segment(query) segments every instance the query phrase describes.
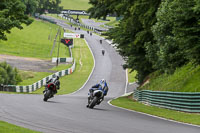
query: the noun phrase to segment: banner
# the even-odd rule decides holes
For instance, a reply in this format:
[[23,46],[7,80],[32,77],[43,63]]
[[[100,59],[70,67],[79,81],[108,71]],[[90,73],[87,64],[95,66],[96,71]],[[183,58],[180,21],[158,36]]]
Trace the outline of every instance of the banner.
[[73,39],[61,39],[61,42],[66,45],[68,46],[68,47],[73,45]]
[[67,38],[84,38],[84,35],[83,34],[71,33],[64,33],[64,37]]

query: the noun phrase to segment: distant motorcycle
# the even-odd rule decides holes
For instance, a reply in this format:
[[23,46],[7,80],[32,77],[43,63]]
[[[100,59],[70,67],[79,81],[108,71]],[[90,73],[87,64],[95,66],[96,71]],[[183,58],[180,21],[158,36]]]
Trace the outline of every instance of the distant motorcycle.
[[92,109],[95,105],[99,105],[103,100],[104,94],[103,95],[103,90],[97,90],[99,89],[95,90],[94,90],[92,94],[89,95],[88,99],[88,103],[87,107],[91,108]]
[[45,86],[45,90],[43,91],[44,95],[44,99],[42,100],[46,101],[54,96],[55,92],[57,92],[56,86],[55,83],[52,82],[50,83]]

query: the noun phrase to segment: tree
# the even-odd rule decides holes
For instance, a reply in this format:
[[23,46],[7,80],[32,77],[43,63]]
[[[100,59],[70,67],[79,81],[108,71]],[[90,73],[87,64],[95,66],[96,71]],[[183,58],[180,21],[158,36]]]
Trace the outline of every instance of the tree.
[[52,13],[60,13],[60,12],[62,9],[63,8],[58,5],[61,3],[61,0],[39,0],[38,9],[37,7],[37,12],[41,14],[45,13],[45,11],[48,11]]
[[25,7],[21,0],[0,0],[0,40],[7,40],[6,33],[10,33],[10,30],[15,27],[20,29],[24,28],[20,25],[24,24],[29,25],[33,20],[28,17],[29,16],[25,15]]
[[192,61],[199,64],[200,62],[200,28],[199,21],[200,15],[198,9],[199,9],[197,5],[197,0],[166,0],[161,3],[159,10],[158,8],[157,17],[157,22],[152,28],[153,33],[156,43],[150,43],[146,45],[147,50],[150,61],[154,64],[154,68],[169,73],[173,73],[176,68],[180,67],[189,62]]
[[10,65],[5,62],[1,63],[0,64],[0,84],[9,85],[15,85],[20,82],[22,81],[22,80],[19,74],[18,73],[17,69],[15,68],[13,69]]
[[[149,42],[156,42],[153,38],[153,34],[151,30],[151,28],[156,22],[156,15],[157,9],[161,1],[162,0],[116,0],[90,0],[90,2],[93,6],[92,8],[88,10],[91,13],[91,17],[99,18],[104,16],[109,13],[115,13],[119,16],[123,16],[123,18],[120,22],[118,26],[110,30],[107,34],[112,41],[117,44],[118,49],[119,53],[123,56],[126,62],[126,64],[124,64],[124,68],[131,68],[132,70],[136,70],[138,73],[138,79],[140,83],[142,83],[145,77],[150,73],[154,71],[152,64],[146,56],[147,55],[145,47],[145,44]],[[105,5],[104,9],[103,5]]]
[[24,4],[26,7],[25,15],[26,14],[30,14],[30,15],[34,14],[37,9],[38,5],[40,0],[21,0]]
[[48,9],[50,13],[54,13],[59,14],[62,9],[63,8],[58,5],[61,3],[61,0],[55,0],[50,2],[49,3],[49,9]]

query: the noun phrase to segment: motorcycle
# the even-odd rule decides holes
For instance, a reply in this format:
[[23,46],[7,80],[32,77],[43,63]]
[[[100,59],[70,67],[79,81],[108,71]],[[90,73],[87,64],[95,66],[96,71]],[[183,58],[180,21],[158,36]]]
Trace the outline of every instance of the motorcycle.
[[44,95],[44,99],[42,100],[46,101],[51,98],[52,98],[56,91],[57,91],[56,86],[54,83],[50,83],[45,86],[45,90],[43,91]]
[[88,101],[88,105],[86,106],[92,109],[95,105],[99,105],[103,100],[104,95],[103,94],[103,90],[94,90],[92,94],[89,94]]

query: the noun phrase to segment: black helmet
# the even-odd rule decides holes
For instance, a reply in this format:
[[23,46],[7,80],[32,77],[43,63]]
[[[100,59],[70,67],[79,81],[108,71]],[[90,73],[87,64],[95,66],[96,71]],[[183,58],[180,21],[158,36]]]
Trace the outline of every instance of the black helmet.
[[56,76],[56,79],[59,80],[59,76]]

